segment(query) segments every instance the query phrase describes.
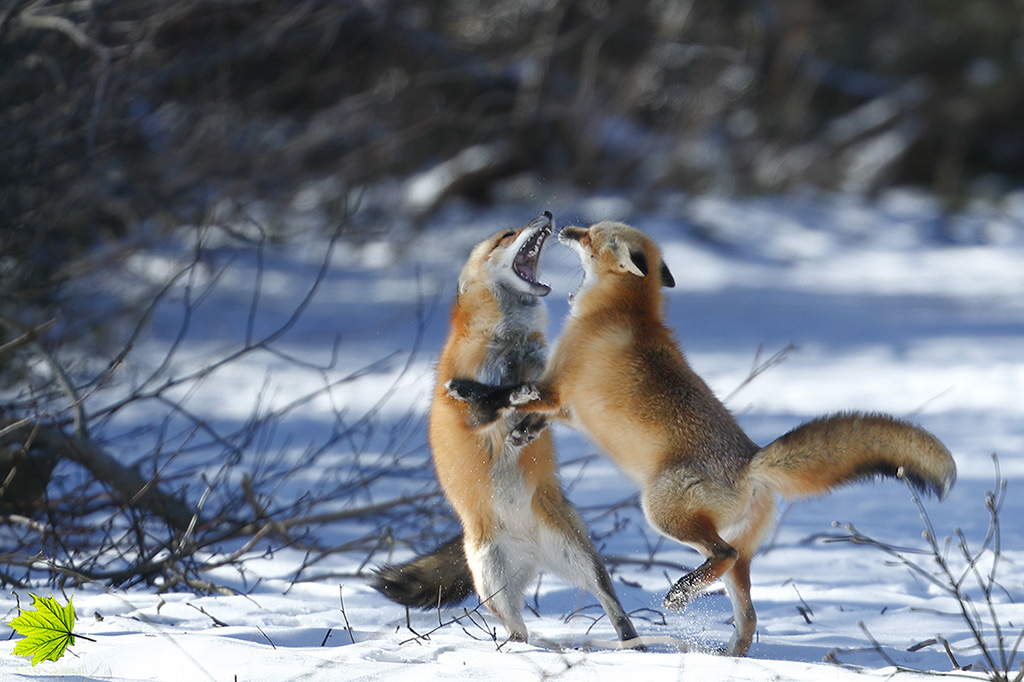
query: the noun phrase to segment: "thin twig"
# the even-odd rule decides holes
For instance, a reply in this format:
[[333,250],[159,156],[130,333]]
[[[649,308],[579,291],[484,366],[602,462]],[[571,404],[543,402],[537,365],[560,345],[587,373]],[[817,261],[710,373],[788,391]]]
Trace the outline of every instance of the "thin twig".
[[355,642],[353,630],[346,613],[343,597],[343,585],[339,585],[339,592],[340,608],[352,643],[355,644]]
[[727,404],[739,393],[759,376],[773,367],[782,363],[786,360],[791,353],[798,349],[796,345],[790,343],[767,359],[762,361],[763,352],[764,352],[763,346],[759,346],[756,352],[753,365],[747,377],[727,396],[723,402]]

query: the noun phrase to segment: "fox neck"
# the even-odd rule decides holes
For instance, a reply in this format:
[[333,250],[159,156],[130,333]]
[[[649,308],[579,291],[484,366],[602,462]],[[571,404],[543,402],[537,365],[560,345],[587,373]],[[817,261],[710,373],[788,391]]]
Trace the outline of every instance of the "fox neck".
[[546,358],[546,347],[543,332],[546,321],[546,310],[540,298],[499,285],[494,293],[499,312],[498,324],[490,331],[489,350],[477,378],[484,383],[505,384],[536,380],[542,374]]
[[605,273],[597,276],[589,283],[585,281],[573,299],[571,314],[575,317],[583,317],[606,311],[612,312],[627,311],[630,317],[650,321],[662,322],[662,298],[659,284],[655,278],[649,277],[641,278],[631,274]]
[[465,331],[471,343],[482,345],[482,359],[473,370],[474,378],[483,383],[495,385],[537,380],[542,373],[546,357],[546,345],[543,333],[546,322],[546,308],[538,297],[511,289],[503,285],[492,287],[477,287],[461,296],[455,310],[457,316],[465,315]]

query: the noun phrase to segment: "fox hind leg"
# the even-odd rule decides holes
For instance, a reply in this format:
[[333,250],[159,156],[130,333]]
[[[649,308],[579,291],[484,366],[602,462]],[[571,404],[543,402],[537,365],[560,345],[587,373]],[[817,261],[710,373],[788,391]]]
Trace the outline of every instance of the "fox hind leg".
[[695,570],[679,579],[670,589],[663,600],[663,607],[680,611],[689,601],[732,568],[739,555],[736,549],[721,537],[712,514],[707,511],[717,491],[703,490],[700,479],[687,477],[676,480],[664,478],[653,483],[644,491],[643,502],[645,514],[652,525],[666,535],[695,548],[706,557],[705,562]]
[[733,606],[735,630],[726,648],[728,654],[741,657],[747,653],[752,643],[756,630],[757,618],[750,593],[750,557],[741,555],[724,577],[726,588]]
[[[711,487],[705,482],[683,479],[684,486],[678,483],[656,484],[644,494],[644,507],[650,521],[665,534],[698,549],[707,559],[701,566],[678,580],[667,593],[663,603],[666,608],[680,609],[715,580],[720,578],[724,581],[732,604],[736,629],[727,647],[727,653],[734,655],[746,655],[756,631],[757,618],[750,593],[750,562],[762,539],[774,522],[775,498],[767,489],[748,489],[742,492],[722,487]],[[725,513],[726,518],[739,519],[728,528],[728,542],[723,538],[715,519],[720,517],[710,514],[709,508]]]
[[[638,640],[638,634],[617,596],[609,574],[591,541],[585,526],[578,513],[564,497],[560,490],[549,487],[537,491],[533,503],[544,521],[539,537],[546,567],[561,577],[596,596],[621,641],[628,642]],[[635,647],[642,649],[642,644]]]
[[770,531],[775,522],[776,501],[773,491],[762,488],[755,490],[743,515],[744,525],[739,534],[731,540],[739,555],[733,566],[723,577],[734,610],[735,631],[731,638],[726,651],[731,655],[741,656],[746,654],[750,647],[756,632],[757,616],[751,597],[750,565],[753,557],[764,538]]
[[485,605],[503,624],[510,640],[525,642],[528,638],[528,631],[522,616],[523,600],[526,588],[536,575],[536,567],[520,549],[493,539],[474,543],[467,536],[466,553],[478,594]]
[[[609,575],[595,548],[588,542],[589,547],[582,550],[590,560],[590,578],[593,582],[592,586],[583,586],[597,597],[614,628],[620,641],[627,642],[638,639],[639,635],[618,599]],[[639,645],[635,648],[643,649],[643,645]]]
[[[707,557],[704,563],[695,570],[679,579],[670,589],[663,600],[663,607],[674,610],[680,610],[712,583],[732,569],[738,557],[736,550],[719,538],[715,540],[710,536],[705,536],[700,539],[702,551]],[[685,540],[686,544],[697,545],[696,539]],[[703,550],[707,546],[710,550]]]

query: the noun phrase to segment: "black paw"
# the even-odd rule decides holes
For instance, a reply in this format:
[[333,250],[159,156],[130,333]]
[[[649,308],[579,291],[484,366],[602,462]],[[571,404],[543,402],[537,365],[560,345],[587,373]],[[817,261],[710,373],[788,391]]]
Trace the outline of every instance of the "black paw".
[[662,604],[664,608],[676,611],[680,611],[690,602],[692,597],[691,592],[687,585],[680,579],[668,592],[664,598]]
[[468,379],[452,379],[445,383],[444,387],[448,395],[454,399],[464,402],[472,402],[474,398],[480,395],[480,388],[484,386],[478,382]]
[[508,442],[515,446],[520,447],[525,446],[540,436],[547,425],[547,420],[544,416],[536,414],[530,414],[523,418],[512,430],[507,437]]
[[513,388],[508,395],[508,404],[512,406],[519,406],[540,399],[540,394],[537,388],[532,384],[528,383],[524,383]]
[[477,427],[487,425],[497,420],[500,416],[500,410],[510,408],[509,396],[514,390],[520,387],[520,384],[497,386],[489,385],[470,379],[450,379],[443,385],[449,397],[468,404],[469,408],[469,422],[472,427]]

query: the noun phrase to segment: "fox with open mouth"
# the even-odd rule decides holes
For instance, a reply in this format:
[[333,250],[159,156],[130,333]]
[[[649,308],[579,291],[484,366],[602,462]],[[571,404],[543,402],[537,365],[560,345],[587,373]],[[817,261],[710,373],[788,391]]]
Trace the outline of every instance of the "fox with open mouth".
[[526,641],[528,632],[522,616],[523,595],[541,567],[596,595],[621,641],[639,647],[636,630],[624,610],[578,512],[564,496],[559,480],[552,440],[546,431],[532,440],[518,440],[513,434],[540,430],[525,428],[515,411],[506,411],[489,425],[482,425],[481,411],[449,396],[446,386],[451,379],[471,379],[486,386],[538,381],[544,372],[546,357],[544,297],[551,288],[538,280],[540,251],[555,227],[551,214],[546,212],[521,229],[500,232],[476,245],[462,270],[446,342],[438,362],[436,387],[429,418],[429,439],[438,481],[461,521],[464,533],[436,550],[404,564],[382,567],[370,584],[392,600],[412,607],[431,608],[457,603],[468,596],[474,586],[482,602],[501,620],[511,640]]
[[589,435],[640,488],[643,511],[651,525],[665,535],[699,550],[706,562],[677,581],[663,599],[665,608],[681,609],[713,581],[723,579],[733,604],[736,629],[726,649],[731,655],[746,655],[756,632],[756,615],[750,593],[750,564],[763,539],[774,524],[777,495],[789,499],[819,495],[837,487],[876,477],[899,477],[942,498],[954,483],[957,468],[947,448],[933,435],[912,424],[886,415],[851,412],[825,416],[806,423],[761,448],[753,442],[688,362],[665,321],[662,289],[676,284],[655,242],[635,228],[618,222],[602,222],[588,227],[564,226],[558,239],[578,253],[585,279],[571,301],[570,316],[541,379],[530,385],[487,386],[461,378],[449,382],[449,394],[471,403],[477,423],[485,424],[515,409],[514,441],[525,442],[542,431],[543,421],[530,422],[530,414],[561,420]]

